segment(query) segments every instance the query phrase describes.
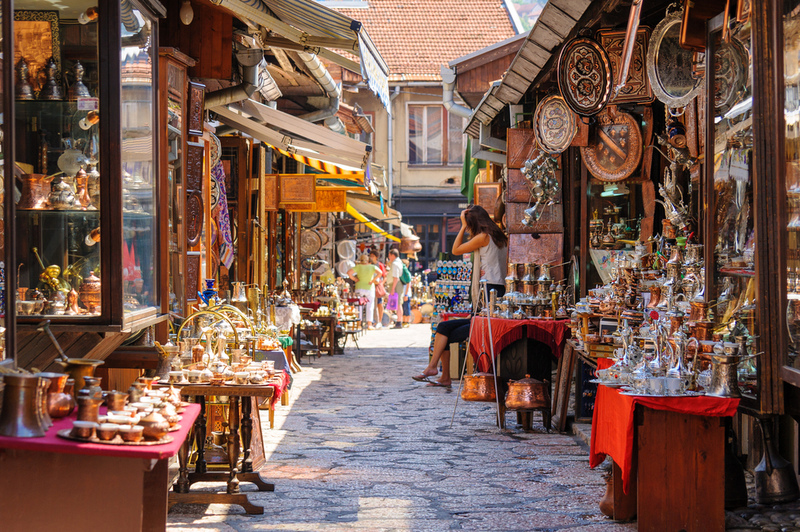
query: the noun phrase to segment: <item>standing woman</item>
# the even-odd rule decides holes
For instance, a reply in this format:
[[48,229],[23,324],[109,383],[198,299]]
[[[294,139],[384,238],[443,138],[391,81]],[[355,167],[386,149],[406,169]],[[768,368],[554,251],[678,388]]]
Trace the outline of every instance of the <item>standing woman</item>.
[[[474,252],[474,263],[471,295],[474,311],[478,306],[478,282],[484,279],[488,282],[487,290],[496,290],[498,298],[505,294],[504,280],[507,274],[507,260],[508,238],[492,219],[483,207],[473,205],[461,212],[461,228],[453,243],[452,254],[459,255]],[[415,381],[427,381],[429,386],[451,387],[449,343],[465,341],[469,336],[471,319],[455,319],[441,322],[437,327],[434,342],[433,354],[428,365],[420,375],[412,377]],[[438,375],[438,366],[440,359],[442,364],[442,374],[439,380],[430,382],[429,378]],[[464,243],[466,231],[472,237]]]
[[359,263],[348,271],[348,277],[355,282],[355,294],[359,297],[364,297],[367,299],[366,314],[367,329],[373,329],[372,321],[374,313],[375,289],[375,283],[380,274],[380,270],[377,266],[370,264],[369,256],[363,253],[359,259]]
[[382,262],[379,261],[377,251],[372,250],[369,255],[370,263],[374,265],[380,269],[380,276],[374,281],[375,289],[375,313],[376,311],[375,320],[376,328],[381,328],[384,314],[384,300],[386,296],[385,283],[386,269]]

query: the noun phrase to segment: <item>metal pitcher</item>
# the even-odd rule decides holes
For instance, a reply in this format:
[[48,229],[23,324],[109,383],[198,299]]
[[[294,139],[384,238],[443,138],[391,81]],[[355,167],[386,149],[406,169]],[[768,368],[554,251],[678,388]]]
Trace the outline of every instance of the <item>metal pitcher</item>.
[[42,426],[39,411],[41,404],[41,378],[33,375],[4,375],[3,380],[5,385],[2,411],[0,415],[0,436],[23,438],[44,437],[46,429]]
[[756,494],[756,501],[760,504],[770,504],[791,501],[797,499],[800,495],[800,491],[792,464],[787,461],[780,456],[772,439],[772,418],[759,418],[763,442],[763,458],[754,471]]
[[77,396],[77,392],[85,387],[84,377],[92,377],[97,366],[104,364],[104,361],[91,359],[73,358],[69,358],[65,360],[56,360],[55,362],[64,368],[64,372],[69,374],[74,381],[73,395]]
[[738,376],[737,367],[740,362],[754,358],[754,356],[744,356],[739,353],[739,348],[738,344],[727,342],[719,342],[714,346],[712,354],[709,354],[712,364],[711,382],[707,391],[706,395],[737,398],[742,396],[738,386]]

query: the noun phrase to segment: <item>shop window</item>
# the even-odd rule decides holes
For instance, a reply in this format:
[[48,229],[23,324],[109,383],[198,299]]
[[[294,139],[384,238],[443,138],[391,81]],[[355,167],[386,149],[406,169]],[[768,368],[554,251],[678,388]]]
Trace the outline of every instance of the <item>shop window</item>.
[[462,165],[465,143],[463,132],[463,118],[454,116],[447,112],[442,105],[409,105],[408,110],[409,130],[408,161],[410,165]]

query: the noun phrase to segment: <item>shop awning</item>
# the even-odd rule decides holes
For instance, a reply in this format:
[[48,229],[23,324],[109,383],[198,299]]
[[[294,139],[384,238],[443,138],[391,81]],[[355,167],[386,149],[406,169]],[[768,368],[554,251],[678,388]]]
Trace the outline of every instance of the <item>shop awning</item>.
[[[264,27],[285,38],[303,50],[313,53],[355,72],[361,72],[369,87],[379,98],[386,109],[391,110],[389,97],[388,80],[388,67],[360,22],[354,20],[313,0],[213,0],[215,4],[228,9],[234,13]],[[346,50],[358,55],[361,60],[360,64],[342,55],[331,52],[327,48]],[[271,36],[262,40],[265,45],[280,47],[284,46]]]
[[346,212],[356,220],[363,223],[373,231],[393,241],[400,242],[400,238],[394,236],[388,233],[370,220],[353,207],[349,200],[348,203]]
[[247,100],[227,107],[223,106],[213,108],[220,121],[279,149],[320,160],[325,162],[348,167],[361,168],[365,166],[371,150],[370,146],[340,134],[335,133],[323,127],[306,121],[251,100]]
[[398,211],[385,204],[381,210],[381,198],[367,198],[356,194],[348,193],[348,203],[359,212],[366,214],[378,221],[386,222],[397,227],[405,225],[401,223],[402,214]]

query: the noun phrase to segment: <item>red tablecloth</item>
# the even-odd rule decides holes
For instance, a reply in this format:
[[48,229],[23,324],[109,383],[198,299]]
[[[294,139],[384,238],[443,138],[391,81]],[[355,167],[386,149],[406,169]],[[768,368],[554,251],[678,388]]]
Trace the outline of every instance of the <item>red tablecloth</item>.
[[368,303],[368,299],[365,297],[359,297],[357,298],[349,298],[347,299],[347,303],[351,305],[365,305]]
[[[168,433],[172,438],[172,442],[156,445],[135,446],[86,443],[64,439],[57,436],[59,430],[72,428],[72,422],[77,418],[77,411],[65,418],[54,420],[54,425],[49,429],[44,437],[36,438],[13,438],[0,436],[0,448],[17,449],[31,451],[120,457],[127,458],[156,459],[168,458],[176,454],[186,437],[200,411],[199,404],[188,404],[181,415],[180,430]],[[105,407],[101,407],[100,414],[105,415]]]
[[319,302],[301,302],[297,305],[302,308],[309,309],[315,312],[321,305],[321,303]]
[[445,321],[453,319],[463,319],[468,318],[472,315],[468,313],[442,313],[440,316],[441,321]]
[[281,380],[281,385],[271,383],[268,385],[274,388],[274,392],[270,402],[270,405],[273,407],[280,399],[282,395],[288,387],[290,380],[290,376],[285,370],[280,372]]
[[[623,491],[627,494],[632,465],[634,432],[634,411],[637,404],[656,410],[663,410],[698,416],[725,417],[734,415],[739,405],[739,399],[704,396],[692,397],[638,397],[622,395],[617,390],[599,384],[594,407],[590,447],[590,467],[593,468],[602,463],[607,455],[612,457],[615,463],[620,467],[623,481]],[[607,359],[599,359],[598,368],[608,367],[611,362]]]
[[[501,350],[517,340],[527,338],[539,341],[549,346],[554,357],[560,358],[565,344],[570,335],[570,331],[567,325],[568,320],[548,320],[536,319],[522,320],[491,318],[491,334],[494,346],[495,355],[499,354]],[[488,321],[486,317],[474,317],[471,324],[472,328],[470,346],[470,352],[475,360],[482,351],[491,355],[490,348]],[[483,371],[489,371],[489,362],[485,358],[478,362],[478,370]]]

